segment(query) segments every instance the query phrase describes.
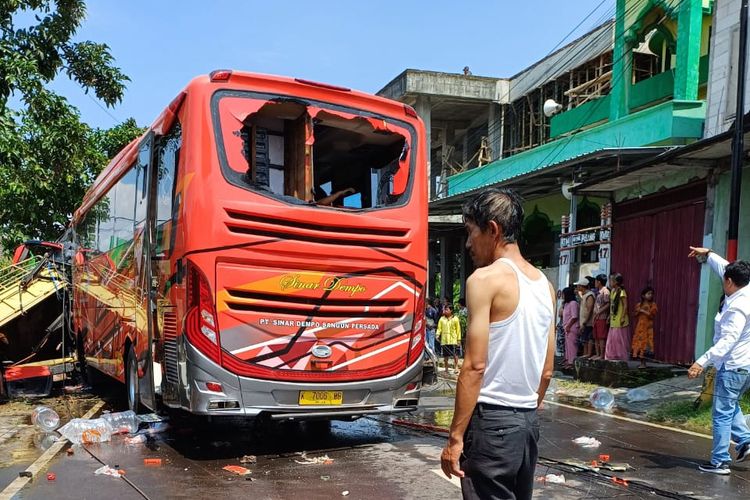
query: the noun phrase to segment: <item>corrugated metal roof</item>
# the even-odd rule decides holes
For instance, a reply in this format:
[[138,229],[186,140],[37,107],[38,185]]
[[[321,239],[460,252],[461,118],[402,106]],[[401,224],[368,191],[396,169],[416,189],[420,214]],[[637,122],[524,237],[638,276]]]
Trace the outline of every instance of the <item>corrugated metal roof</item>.
[[610,20],[593,30],[510,78],[510,94],[509,98],[511,102],[538,88],[544,84],[598,56],[612,49],[614,37],[614,20]]

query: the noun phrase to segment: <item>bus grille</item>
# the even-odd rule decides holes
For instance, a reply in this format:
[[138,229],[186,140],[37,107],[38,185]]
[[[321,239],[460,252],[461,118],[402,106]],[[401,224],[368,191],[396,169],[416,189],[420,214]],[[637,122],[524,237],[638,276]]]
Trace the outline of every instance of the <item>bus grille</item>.
[[163,324],[164,349],[165,375],[167,381],[171,383],[178,383],[178,378],[177,329],[177,322],[175,312],[165,312]]
[[405,249],[409,246],[408,234],[409,228],[384,228],[337,226],[309,221],[294,221],[261,215],[249,214],[234,210],[226,209],[227,213],[232,220],[226,223],[228,229],[236,233],[325,244]]
[[227,292],[228,296],[226,303],[227,307],[232,310],[298,316],[326,318],[343,318],[350,317],[367,318],[398,319],[404,317],[407,313],[405,307],[407,303],[406,299],[383,298],[379,299],[331,299],[320,297],[308,297],[242,290],[229,288]]

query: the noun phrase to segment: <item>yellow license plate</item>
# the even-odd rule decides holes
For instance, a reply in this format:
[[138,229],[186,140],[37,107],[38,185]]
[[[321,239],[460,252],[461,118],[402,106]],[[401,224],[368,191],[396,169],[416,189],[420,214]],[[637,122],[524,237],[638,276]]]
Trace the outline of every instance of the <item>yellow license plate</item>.
[[343,404],[343,391],[300,391],[299,396],[299,405],[339,405]]

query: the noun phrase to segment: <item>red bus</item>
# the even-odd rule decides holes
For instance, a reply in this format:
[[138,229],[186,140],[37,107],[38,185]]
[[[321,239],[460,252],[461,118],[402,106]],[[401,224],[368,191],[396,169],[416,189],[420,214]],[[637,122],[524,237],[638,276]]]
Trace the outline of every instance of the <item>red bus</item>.
[[222,70],[194,79],[161,114],[143,136],[123,149],[99,175],[74,215],[73,320],[81,361],[126,384],[129,407],[155,409],[159,404],[203,415],[265,416],[274,419],[315,418],[352,418],[367,414],[413,410],[417,406],[422,377],[427,239],[426,147],[424,125],[410,106],[345,88],[305,80]]

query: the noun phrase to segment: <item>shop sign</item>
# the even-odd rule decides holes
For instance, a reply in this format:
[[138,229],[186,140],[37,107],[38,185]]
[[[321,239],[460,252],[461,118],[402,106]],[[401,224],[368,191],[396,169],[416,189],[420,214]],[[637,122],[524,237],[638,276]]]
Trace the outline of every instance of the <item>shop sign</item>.
[[560,245],[561,249],[567,249],[605,243],[609,243],[611,239],[611,227],[607,226],[586,229],[570,233],[560,235]]

